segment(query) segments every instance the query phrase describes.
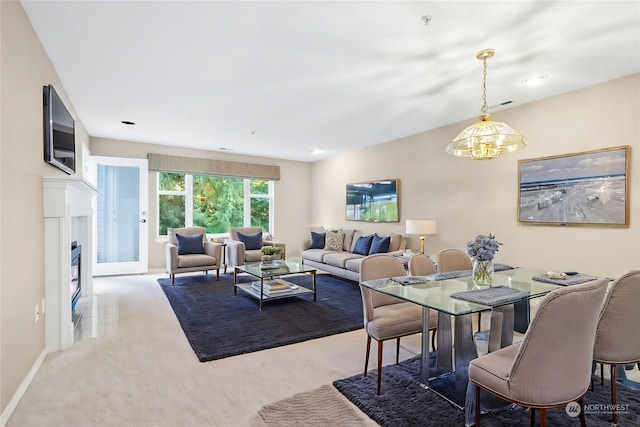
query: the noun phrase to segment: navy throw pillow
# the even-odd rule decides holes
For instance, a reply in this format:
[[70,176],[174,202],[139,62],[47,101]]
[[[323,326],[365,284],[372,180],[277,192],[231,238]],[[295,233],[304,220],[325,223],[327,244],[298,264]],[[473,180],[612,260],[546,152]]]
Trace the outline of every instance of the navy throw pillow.
[[191,235],[186,235],[176,234],[177,246],[179,255],[196,254],[204,254],[203,234]]
[[324,249],[325,245],[325,233],[320,233],[311,231],[311,242],[310,249]]
[[390,236],[382,237],[374,234],[370,249],[368,254],[383,253],[387,253],[389,249],[390,243]]
[[240,232],[237,232],[238,240],[245,244],[245,250],[250,250],[261,249],[263,245],[262,236],[262,231],[254,234],[244,234]]
[[353,253],[367,256],[369,253],[372,242],[374,235],[369,235],[367,236],[360,236],[357,240],[354,246]]

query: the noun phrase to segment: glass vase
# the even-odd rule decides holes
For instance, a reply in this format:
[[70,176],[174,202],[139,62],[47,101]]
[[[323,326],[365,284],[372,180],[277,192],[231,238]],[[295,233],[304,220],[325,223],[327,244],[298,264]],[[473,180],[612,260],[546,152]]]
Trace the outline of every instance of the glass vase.
[[474,284],[478,285],[491,286],[493,283],[494,268],[494,264],[493,259],[487,260],[482,260],[474,259],[473,266],[472,277]]

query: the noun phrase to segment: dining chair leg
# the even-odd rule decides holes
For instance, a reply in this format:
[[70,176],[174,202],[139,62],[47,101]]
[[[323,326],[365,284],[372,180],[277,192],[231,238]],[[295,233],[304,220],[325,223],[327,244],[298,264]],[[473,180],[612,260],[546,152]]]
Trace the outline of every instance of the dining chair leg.
[[611,400],[612,404],[613,422],[616,426],[618,421],[617,420],[616,403],[617,399],[616,374],[616,365],[612,363],[610,372],[611,380]]
[[604,384],[604,364],[600,364],[601,383],[601,386],[605,385]]
[[434,329],[432,333],[432,340],[431,338],[432,350],[435,351],[436,349],[436,339],[437,329]]
[[535,408],[530,408],[530,427],[534,427],[535,425]]
[[481,414],[480,405],[480,387],[476,383],[475,388],[475,423],[476,427],[480,427],[480,412]]
[[398,337],[396,341],[397,345],[396,346],[396,364],[400,363],[399,362],[400,343],[400,338]]
[[383,342],[385,342],[381,340],[377,342],[378,348],[378,360],[377,381],[377,395],[380,395],[381,391],[381,378],[382,366],[383,346]]
[[540,408],[540,425],[541,427],[545,427],[547,426],[546,413],[546,408]]
[[586,427],[586,418],[584,408],[584,396],[582,396],[578,401],[578,402],[580,406],[580,412],[579,416],[581,425],[581,427]]
[[371,341],[371,336],[367,335],[367,340],[365,357],[365,361],[364,372],[363,376],[367,377],[368,365],[369,357],[370,353]]

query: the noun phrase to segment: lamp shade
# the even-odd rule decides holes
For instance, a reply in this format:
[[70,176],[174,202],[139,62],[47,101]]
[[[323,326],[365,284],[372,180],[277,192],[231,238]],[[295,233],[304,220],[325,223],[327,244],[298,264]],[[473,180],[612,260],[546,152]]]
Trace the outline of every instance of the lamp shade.
[[437,222],[434,220],[406,220],[406,234],[426,235],[430,235],[437,234]]

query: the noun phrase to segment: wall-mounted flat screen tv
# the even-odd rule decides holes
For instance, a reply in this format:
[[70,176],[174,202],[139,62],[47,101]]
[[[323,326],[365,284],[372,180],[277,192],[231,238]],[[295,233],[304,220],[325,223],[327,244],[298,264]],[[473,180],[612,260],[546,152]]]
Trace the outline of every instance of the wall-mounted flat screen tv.
[[383,180],[367,182],[347,184],[346,189],[346,220],[378,222],[399,222],[398,195],[398,179]]
[[75,136],[74,120],[62,101],[51,84],[43,87],[44,137],[44,160],[71,175],[75,173],[76,167]]

